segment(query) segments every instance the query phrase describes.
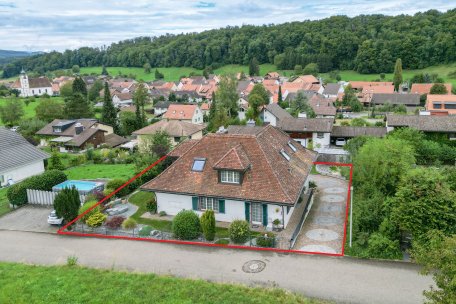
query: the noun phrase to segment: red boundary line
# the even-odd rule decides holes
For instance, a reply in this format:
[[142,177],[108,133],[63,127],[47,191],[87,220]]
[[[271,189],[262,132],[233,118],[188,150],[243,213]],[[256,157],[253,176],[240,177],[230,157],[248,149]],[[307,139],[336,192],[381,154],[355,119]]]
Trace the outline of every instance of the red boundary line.
[[93,206],[58,230],[56,234],[63,235],[68,235],[100,238],[113,239],[119,239],[165,243],[188,245],[195,245],[207,247],[213,247],[250,250],[261,251],[269,251],[283,253],[314,254],[329,256],[343,256],[345,248],[347,226],[348,214],[350,201],[353,166],[352,164],[348,164],[333,162],[314,162],[315,165],[325,165],[350,167],[350,175],[348,189],[347,193],[346,210],[344,225],[344,231],[342,247],[342,253],[311,252],[298,250],[291,250],[272,248],[266,248],[236,245],[210,244],[212,243],[197,242],[174,240],[162,240],[137,237],[121,236],[97,234],[81,233],[79,232],[65,231],[67,228],[93,209],[110,198],[126,186],[128,185],[146,172],[151,169],[168,157],[165,155],[133,177],[124,184],[99,201]]

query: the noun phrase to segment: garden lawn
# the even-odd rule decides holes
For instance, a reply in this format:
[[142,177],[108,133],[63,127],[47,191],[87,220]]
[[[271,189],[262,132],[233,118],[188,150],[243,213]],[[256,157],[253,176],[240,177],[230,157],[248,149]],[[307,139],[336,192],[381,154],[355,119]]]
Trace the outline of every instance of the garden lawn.
[[9,212],[10,211],[9,206],[9,202],[6,196],[7,192],[7,188],[4,188],[0,189],[0,216]]
[[87,164],[83,165],[70,168],[64,171],[67,175],[69,179],[95,179],[100,178],[111,179],[118,178],[127,180],[133,177],[135,172],[134,164]]
[[[35,117],[36,114],[35,110],[37,106],[38,106],[40,102],[40,98],[35,98],[35,102],[30,102],[27,106],[25,102],[24,103],[25,98],[17,98],[17,102],[21,103],[24,110],[24,114],[23,118],[28,119],[26,118],[31,118]],[[6,101],[11,98],[5,97],[1,97],[0,100],[0,107],[6,104]],[[63,103],[63,98],[61,97],[52,97],[53,100],[57,100],[59,102]],[[0,119],[0,125],[2,125],[3,124]]]
[[49,267],[10,263],[0,263],[0,303],[140,303],[328,303],[318,300],[312,300],[280,289],[264,288],[251,288],[238,285],[212,283],[201,280],[194,280],[148,274],[130,273],[86,268],[75,266],[55,266]]

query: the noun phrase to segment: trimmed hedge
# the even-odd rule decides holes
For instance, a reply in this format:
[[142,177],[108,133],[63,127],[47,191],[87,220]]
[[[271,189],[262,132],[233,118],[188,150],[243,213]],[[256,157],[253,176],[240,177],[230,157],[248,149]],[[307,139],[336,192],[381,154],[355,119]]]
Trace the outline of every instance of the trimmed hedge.
[[191,210],[182,210],[175,216],[173,220],[172,227],[173,233],[176,238],[184,240],[190,240],[195,239],[199,236],[201,228],[200,227],[200,221],[197,214]]
[[230,240],[237,244],[241,244],[245,243],[248,239],[249,238],[250,230],[249,224],[247,221],[243,220],[234,220],[230,225],[229,230]]
[[40,175],[33,176],[28,178],[17,184],[13,185],[9,187],[7,193],[7,197],[10,203],[17,206],[27,203],[27,196],[26,189],[32,189],[46,191],[51,191],[52,187],[67,180],[67,176],[64,172],[57,170],[49,170]]
[[215,236],[215,230],[216,226],[215,215],[213,210],[206,210],[202,215],[200,221],[201,222],[201,226],[205,239],[209,241],[213,241]]

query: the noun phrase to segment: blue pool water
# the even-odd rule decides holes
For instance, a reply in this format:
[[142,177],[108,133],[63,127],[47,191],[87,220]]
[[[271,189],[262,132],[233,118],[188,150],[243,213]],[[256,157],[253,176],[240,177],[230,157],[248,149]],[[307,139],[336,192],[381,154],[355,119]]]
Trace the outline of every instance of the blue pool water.
[[100,183],[93,182],[89,181],[69,180],[66,181],[54,186],[53,189],[55,191],[61,190],[65,188],[70,188],[74,186],[79,192],[90,192],[94,190],[96,188],[100,186]]

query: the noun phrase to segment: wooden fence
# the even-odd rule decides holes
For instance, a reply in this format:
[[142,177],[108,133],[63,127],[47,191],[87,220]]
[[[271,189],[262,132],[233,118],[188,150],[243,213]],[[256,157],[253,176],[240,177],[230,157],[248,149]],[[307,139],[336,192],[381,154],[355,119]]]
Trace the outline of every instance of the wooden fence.
[[[48,191],[44,191],[31,189],[27,189],[27,195],[28,203],[30,204],[48,206],[52,206],[55,198],[58,193],[56,192]],[[80,195],[79,197],[82,204],[85,200],[86,196],[85,195]]]

